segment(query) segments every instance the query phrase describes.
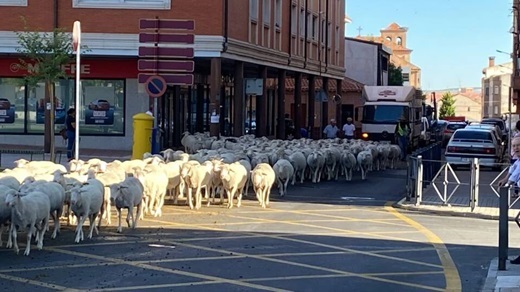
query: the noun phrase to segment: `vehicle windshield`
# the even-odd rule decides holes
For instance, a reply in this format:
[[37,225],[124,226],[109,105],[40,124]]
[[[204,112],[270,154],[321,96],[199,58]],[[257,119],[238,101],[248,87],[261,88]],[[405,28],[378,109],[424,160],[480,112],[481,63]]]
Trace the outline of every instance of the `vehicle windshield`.
[[456,131],[454,135],[454,141],[455,139],[468,140],[486,140],[493,141],[492,136],[490,132],[480,131]]
[[482,120],[481,123],[481,124],[485,124],[498,126],[501,130],[504,130],[504,124],[506,124],[501,121],[486,120]]
[[450,123],[447,125],[447,129],[455,131],[455,130],[465,128],[466,126],[466,124],[464,123]]
[[401,105],[365,105],[363,109],[363,123],[397,123],[400,118],[404,117],[405,119],[408,118],[408,111],[409,107]]

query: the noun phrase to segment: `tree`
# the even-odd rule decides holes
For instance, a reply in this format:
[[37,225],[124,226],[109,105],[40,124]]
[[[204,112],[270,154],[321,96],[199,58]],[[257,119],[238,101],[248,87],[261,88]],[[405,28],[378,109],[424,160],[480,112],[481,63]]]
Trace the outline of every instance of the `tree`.
[[455,116],[455,109],[454,105],[455,101],[452,94],[448,92],[442,95],[441,102],[442,104],[439,110],[439,118],[442,119],[445,117],[451,116]]
[[402,69],[399,65],[399,67],[396,67],[393,63],[389,63],[388,72],[388,85],[393,86],[402,86],[403,84],[403,80]]
[[68,78],[63,66],[71,62],[73,54],[72,42],[70,34],[65,32],[61,29],[55,29],[50,33],[43,33],[36,31],[31,31],[25,25],[25,31],[21,32],[16,32],[20,46],[17,50],[23,57],[19,59],[18,67],[28,72],[24,79],[29,86],[36,87],[39,83],[44,82],[46,95],[45,98],[45,110],[44,143],[44,151],[50,154],[50,159],[54,162],[55,154],[55,102],[54,85],[60,78]]

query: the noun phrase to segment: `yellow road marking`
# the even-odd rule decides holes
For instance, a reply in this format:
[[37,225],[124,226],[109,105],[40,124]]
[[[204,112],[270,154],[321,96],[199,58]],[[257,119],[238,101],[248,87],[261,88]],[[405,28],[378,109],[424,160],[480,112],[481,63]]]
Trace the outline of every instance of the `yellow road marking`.
[[40,281],[23,278],[9,275],[1,274],[0,273],[0,278],[7,280],[23,283],[30,284],[36,286],[53,289],[62,291],[66,290],[67,291],[78,291],[80,290],[73,289],[58,285],[47,283]]
[[166,242],[171,244],[184,246],[209,251],[224,253],[232,253],[236,255],[243,255],[251,258],[279,263],[287,265],[296,266],[307,268],[315,270],[324,271],[343,275],[356,277],[382,282],[390,283],[399,285],[412,287],[437,291],[444,291],[444,289],[417,284],[404,282],[367,275],[350,272],[334,269],[313,265],[295,262],[290,261],[281,259],[265,257],[261,255],[248,254],[216,248],[212,248],[177,242],[175,241],[164,240],[163,242]]
[[95,259],[100,260],[127,265],[139,268],[158,271],[172,274],[176,274],[205,280],[214,281],[236,285],[251,288],[277,292],[282,291],[288,291],[282,289],[261,285],[248,283],[236,280],[229,279],[213,276],[178,270],[169,269],[142,263],[137,263],[120,259],[113,258],[105,256],[100,256],[79,252],[60,249],[54,248],[48,248],[48,250],[54,251],[60,253],[72,255],[87,258]]
[[419,223],[399,212],[390,205],[392,205],[391,201],[385,204],[385,209],[392,214],[410,225],[415,228],[422,233],[435,248],[440,259],[445,276],[446,280],[446,291],[462,291],[461,280],[456,266],[447,248],[443,242],[438,236],[428,229]]

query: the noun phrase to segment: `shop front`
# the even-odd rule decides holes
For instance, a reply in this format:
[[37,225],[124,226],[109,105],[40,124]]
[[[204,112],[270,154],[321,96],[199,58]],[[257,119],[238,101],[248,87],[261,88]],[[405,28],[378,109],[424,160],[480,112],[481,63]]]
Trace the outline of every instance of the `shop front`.
[[[138,74],[137,65],[137,59],[90,59],[84,58],[79,69],[81,74],[80,105],[80,129],[81,143],[80,147],[87,148],[130,150],[132,143],[132,122],[126,120],[136,113],[146,111],[148,106],[148,98],[144,93],[140,93],[136,78]],[[18,65],[20,61],[16,58],[0,58],[0,133],[3,137],[1,144],[43,146],[43,142],[45,107],[45,86],[44,82],[34,85],[26,83],[24,77],[32,71],[38,69],[37,65],[29,66],[28,70],[22,70]],[[69,108],[75,107],[75,80],[76,66],[74,62],[63,66],[64,71],[72,78],[55,81],[55,120],[56,134],[64,126],[66,113]],[[61,137],[56,136],[56,142],[60,141]]]

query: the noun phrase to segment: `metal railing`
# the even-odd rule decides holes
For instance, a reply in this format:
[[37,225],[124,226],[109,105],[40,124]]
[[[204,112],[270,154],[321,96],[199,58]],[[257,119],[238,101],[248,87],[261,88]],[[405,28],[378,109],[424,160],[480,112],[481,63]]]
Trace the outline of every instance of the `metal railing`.
[[442,152],[442,142],[438,142],[415,150],[409,157],[407,161],[408,166],[407,169],[407,200],[417,197],[419,191],[427,187],[429,184],[437,174],[442,164],[441,160]]

